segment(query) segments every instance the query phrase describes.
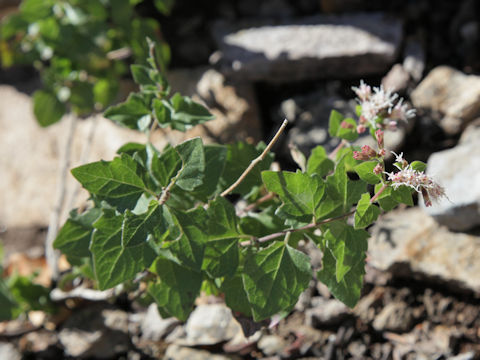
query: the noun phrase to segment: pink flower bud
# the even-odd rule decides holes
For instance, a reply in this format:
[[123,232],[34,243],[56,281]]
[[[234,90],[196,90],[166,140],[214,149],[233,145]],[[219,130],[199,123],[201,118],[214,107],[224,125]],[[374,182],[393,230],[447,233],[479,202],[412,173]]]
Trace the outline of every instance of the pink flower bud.
[[384,147],[384,133],[381,129],[377,129],[375,133],[377,141],[378,147],[381,149],[385,148]]
[[376,151],[369,146],[367,145],[363,145],[361,149],[362,149],[362,153],[366,155],[369,158],[376,157],[377,155]]
[[357,127],[357,132],[360,134],[364,133],[367,129],[364,125],[360,124]]
[[378,151],[378,155],[381,157],[384,157],[386,153],[385,149],[381,149]]
[[359,118],[359,123],[362,124],[366,124],[368,122],[365,116],[363,115],[362,114]]
[[353,158],[356,160],[367,160],[370,158],[367,155],[362,152],[356,151],[354,151],[353,154]]
[[346,129],[350,129],[354,128],[354,125],[345,121],[342,121],[340,125],[342,129],[343,128]]

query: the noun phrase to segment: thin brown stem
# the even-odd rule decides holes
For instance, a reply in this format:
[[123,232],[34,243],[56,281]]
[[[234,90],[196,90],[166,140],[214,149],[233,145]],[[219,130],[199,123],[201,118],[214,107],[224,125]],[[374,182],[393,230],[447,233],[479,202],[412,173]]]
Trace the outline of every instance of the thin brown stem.
[[268,153],[276,142],[286,127],[289,122],[285,119],[277,132],[270,142],[264,150],[258,157],[254,159],[236,181],[227,189],[220,194],[220,196],[224,197],[235,189],[245,178],[254,167],[265,158]]
[[274,193],[270,192],[269,193],[265,195],[253,203],[245,207],[241,212],[241,214],[244,214],[256,208],[263,203],[272,199],[276,196]]
[[376,194],[370,199],[370,203],[374,203],[383,192],[388,186],[387,184],[383,184],[382,186]]
[[329,158],[332,159],[334,159],[339,150],[343,148],[344,146],[348,144],[348,142],[346,140],[342,139],[342,140],[336,148],[329,154]]
[[259,238],[254,238],[251,240],[244,241],[239,244],[242,246],[247,246],[253,243],[262,243],[267,242],[274,239],[282,236],[288,233],[301,231],[310,229],[315,228],[321,225],[341,219],[349,216],[354,214],[355,210],[353,210],[348,213],[335,217],[327,219],[321,221],[316,223],[312,223],[296,229],[283,230],[279,232],[275,233]]

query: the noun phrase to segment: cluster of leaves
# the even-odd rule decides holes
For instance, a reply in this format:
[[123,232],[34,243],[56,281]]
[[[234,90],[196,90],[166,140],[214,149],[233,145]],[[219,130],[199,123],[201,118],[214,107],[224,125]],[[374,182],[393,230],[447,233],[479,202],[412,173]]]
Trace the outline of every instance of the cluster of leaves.
[[[23,0],[17,13],[8,17],[2,22],[1,31],[2,36],[0,41],[2,66],[23,63],[33,64],[40,71],[44,88],[34,93],[34,113],[41,126],[47,126],[59,121],[68,110],[80,115],[90,114],[94,110],[101,111],[115,100],[120,84],[121,77],[128,73],[128,67],[125,61],[117,60],[132,58],[137,61],[143,61],[149,49],[145,46],[145,36],[156,38],[160,28],[155,20],[138,17],[134,7],[143,0]],[[155,4],[158,10],[168,14],[173,4],[173,0],[156,0]],[[161,49],[163,62],[169,61],[169,50],[167,44],[162,44]]]
[[[71,173],[90,193],[93,206],[81,214],[74,210],[55,240],[54,246],[65,254],[70,262],[84,269],[83,273],[92,278],[100,290],[132,282],[146,282],[149,294],[164,316],[174,316],[183,320],[187,318],[201,290],[223,295],[228,306],[259,321],[292,309],[313,276],[309,257],[296,249],[300,239],[312,241],[323,251],[323,265],[317,276],[338,299],[353,308],[359,298],[363,280],[368,234],[364,229],[376,220],[382,208],[389,210],[398,203],[412,204],[412,190],[406,187],[386,188],[383,176],[373,174],[370,163],[357,160],[352,156],[355,147],[343,147],[332,160],[322,146],[316,147],[296,172],[268,170],[274,155],[268,154],[231,192],[250,202],[258,202],[255,210],[241,214],[222,192],[238,179],[251,162],[261,154],[265,146],[240,143],[228,145],[204,145],[199,137],[174,146],[167,146],[161,152],[151,144],[129,143],[120,148],[112,161],[100,161],[74,168]],[[157,121],[163,126],[183,129],[209,119],[207,110],[179,95],[168,98],[168,85],[158,70],[151,55],[148,66],[132,66],[133,77],[141,86],[140,92],[129,97],[126,102],[108,109],[105,115],[128,127],[148,131],[151,122]],[[338,112],[331,112],[330,133],[350,142],[359,134],[340,124],[346,120]],[[375,204],[368,191],[368,184],[384,187],[378,197],[380,207]],[[267,201],[256,201],[267,193],[276,194]],[[356,173],[360,179],[352,179],[351,172]],[[184,106],[175,107],[182,98]],[[354,214],[352,223],[348,222],[349,216]]]

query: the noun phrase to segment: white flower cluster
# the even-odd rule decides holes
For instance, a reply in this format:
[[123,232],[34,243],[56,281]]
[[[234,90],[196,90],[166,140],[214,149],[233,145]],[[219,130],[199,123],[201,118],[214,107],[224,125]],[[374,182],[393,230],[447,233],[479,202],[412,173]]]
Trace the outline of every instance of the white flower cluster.
[[400,170],[395,173],[386,173],[388,176],[388,180],[392,182],[391,186],[395,189],[403,185],[410,187],[414,189],[423,196],[424,202],[427,207],[432,205],[432,201],[437,201],[446,196],[444,188],[438,184],[422,171],[414,170],[403,158],[403,152],[399,155],[392,152],[396,157],[396,162],[400,163],[401,165],[394,164]]
[[[399,98],[397,94],[393,93],[389,90],[385,90],[383,86],[377,87],[373,87],[373,92],[371,87],[365,84],[362,79],[359,87],[352,87],[352,89],[357,95],[359,104],[361,105],[362,111],[360,118],[360,123],[369,123],[372,127],[376,129],[380,127],[383,128],[396,129],[397,123],[398,120],[405,121],[415,116],[415,109],[409,109],[408,105],[403,103],[403,98]],[[383,119],[382,123],[376,123],[379,118]]]

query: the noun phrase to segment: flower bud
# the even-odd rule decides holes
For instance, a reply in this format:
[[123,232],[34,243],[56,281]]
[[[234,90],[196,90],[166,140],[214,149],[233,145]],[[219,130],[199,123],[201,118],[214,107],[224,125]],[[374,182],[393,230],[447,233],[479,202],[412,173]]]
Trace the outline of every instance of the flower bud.
[[354,125],[345,121],[342,121],[340,125],[342,129],[343,128],[346,129],[350,129],[354,128]]
[[386,153],[385,149],[381,149],[378,151],[378,155],[381,157],[384,157]]
[[369,158],[376,157],[377,155],[376,151],[369,146],[367,145],[363,145],[361,149],[363,154],[364,154]]
[[375,133],[377,141],[377,142],[379,149],[383,149],[384,147],[384,133],[381,129],[377,129]]
[[355,151],[353,153],[353,158],[356,160],[369,160],[369,157],[365,154],[363,152]]
[[367,129],[364,125],[360,124],[357,127],[357,132],[360,134],[364,133]]

